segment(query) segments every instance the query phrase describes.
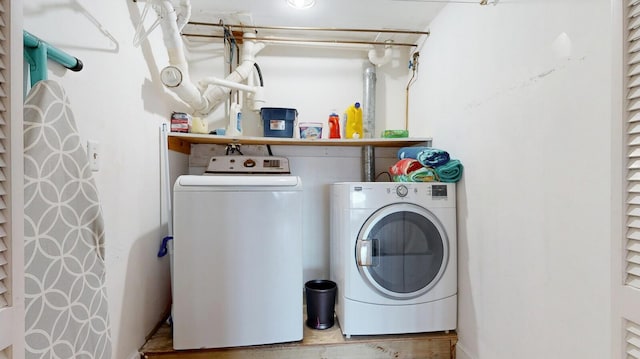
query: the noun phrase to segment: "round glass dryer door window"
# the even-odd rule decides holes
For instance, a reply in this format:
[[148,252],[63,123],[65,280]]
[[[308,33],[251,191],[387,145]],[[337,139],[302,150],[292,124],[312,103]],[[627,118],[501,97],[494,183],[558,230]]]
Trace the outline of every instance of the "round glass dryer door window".
[[411,204],[393,204],[377,210],[363,225],[356,242],[355,257],[360,273],[370,287],[388,297],[399,299],[410,299],[424,294],[436,284],[444,272],[448,259],[448,238],[439,220],[429,211],[422,207]]

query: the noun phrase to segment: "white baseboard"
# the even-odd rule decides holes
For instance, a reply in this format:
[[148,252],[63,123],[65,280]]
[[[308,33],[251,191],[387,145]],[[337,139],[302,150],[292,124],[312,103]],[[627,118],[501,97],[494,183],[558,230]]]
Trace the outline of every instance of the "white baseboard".
[[469,353],[459,341],[456,344],[456,358],[459,359],[475,359],[475,357],[470,354]]

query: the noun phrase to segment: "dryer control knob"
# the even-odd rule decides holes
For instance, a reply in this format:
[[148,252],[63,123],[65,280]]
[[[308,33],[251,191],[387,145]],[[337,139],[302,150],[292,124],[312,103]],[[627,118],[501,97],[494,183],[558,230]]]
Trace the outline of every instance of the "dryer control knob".
[[405,197],[408,193],[408,188],[404,185],[398,185],[400,186],[396,187],[396,194],[400,197]]

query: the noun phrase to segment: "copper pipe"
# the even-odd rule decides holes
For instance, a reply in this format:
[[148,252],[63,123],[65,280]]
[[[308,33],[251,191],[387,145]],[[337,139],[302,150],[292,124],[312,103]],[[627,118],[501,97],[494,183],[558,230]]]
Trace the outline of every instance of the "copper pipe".
[[[377,45],[394,46],[415,47],[418,45],[411,43],[403,43],[375,41],[340,40],[312,39],[277,37],[257,37],[252,39],[252,40],[268,42],[293,42],[308,43],[331,44],[367,45]],[[224,38],[224,35],[196,34],[182,32],[182,36],[215,38]]]
[[210,23],[189,21],[188,25],[206,26],[225,27],[245,29],[254,29],[283,30],[306,31],[315,31],[338,32],[358,32],[381,33],[409,34],[420,35],[428,35],[431,33],[427,31],[401,30],[402,29],[370,29],[336,28],[308,27],[277,26],[263,26],[253,25]]

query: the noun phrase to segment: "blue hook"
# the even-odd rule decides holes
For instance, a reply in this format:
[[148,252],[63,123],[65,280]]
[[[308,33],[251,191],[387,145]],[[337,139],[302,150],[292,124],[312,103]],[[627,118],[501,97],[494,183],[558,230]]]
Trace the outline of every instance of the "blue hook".
[[160,248],[157,255],[160,258],[166,256],[168,252],[168,246],[167,248],[168,242],[168,241],[173,239],[173,237],[171,236],[167,236],[163,238]]

